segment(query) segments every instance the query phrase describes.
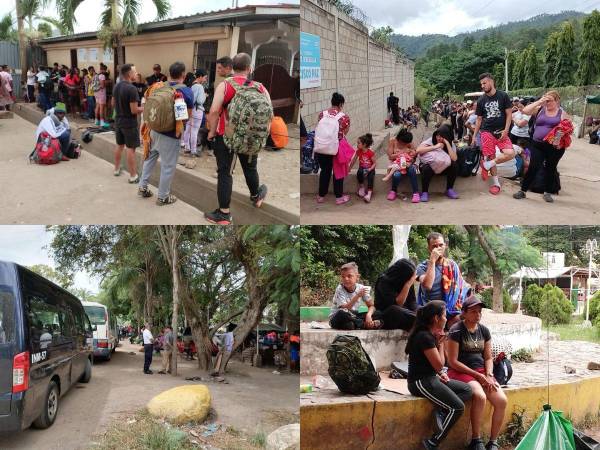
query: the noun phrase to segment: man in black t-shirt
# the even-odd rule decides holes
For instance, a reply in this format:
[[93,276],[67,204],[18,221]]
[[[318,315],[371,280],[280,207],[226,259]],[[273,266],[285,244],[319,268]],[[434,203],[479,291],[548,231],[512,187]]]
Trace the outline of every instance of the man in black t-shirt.
[[137,89],[132,83],[136,76],[135,66],[128,64],[124,64],[120,70],[120,81],[113,90],[112,105],[116,112],[115,119],[115,131],[116,139],[114,176],[119,176],[121,171],[121,158],[124,147],[127,147],[127,164],[130,175],[128,182],[132,184],[137,183],[139,180],[136,167],[135,150],[140,144],[140,137],[137,120],[137,115],[143,112],[143,106],[138,106],[139,97]]
[[[478,77],[484,94],[477,101],[476,113],[477,118],[473,135],[474,137],[480,130],[481,148],[484,159],[481,170],[482,179],[487,180],[489,172],[492,176],[492,183],[489,189],[490,194],[496,195],[500,193],[500,185],[497,174],[497,165],[513,159],[515,155],[509,136],[509,131],[512,120],[512,104],[506,92],[497,90],[493,76],[487,72]],[[500,150],[501,155],[496,158],[496,147]],[[473,146],[475,136],[471,142]]]
[[150,76],[146,78],[147,84],[148,84],[148,88],[157,82],[166,82],[167,80],[167,76],[161,73],[161,68],[160,64],[155,64],[153,67],[153,74]]

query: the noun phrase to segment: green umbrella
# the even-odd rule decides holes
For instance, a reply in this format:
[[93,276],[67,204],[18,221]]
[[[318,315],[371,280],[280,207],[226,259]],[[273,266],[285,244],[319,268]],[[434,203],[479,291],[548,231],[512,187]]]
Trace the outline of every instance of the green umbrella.
[[515,450],[576,450],[572,424],[568,420],[563,417],[562,412],[558,411],[552,411],[551,406],[547,404],[543,406],[543,411],[541,415],[532,425]]

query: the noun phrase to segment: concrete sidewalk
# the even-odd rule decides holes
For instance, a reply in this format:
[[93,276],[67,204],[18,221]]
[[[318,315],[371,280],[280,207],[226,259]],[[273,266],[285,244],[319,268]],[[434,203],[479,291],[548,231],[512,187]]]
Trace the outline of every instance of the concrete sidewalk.
[[159,206],[155,204],[157,188],[150,188],[156,195],[148,200],[137,196],[137,186],[127,183],[127,173],[117,178],[112,175],[113,168],[111,164],[84,151],[81,158],[49,166],[29,164],[28,157],[33,147],[36,126],[16,115],[12,119],[0,119],[0,177],[2,181],[3,193],[0,199],[0,222],[4,224],[207,224],[201,211],[180,200],[172,205]]

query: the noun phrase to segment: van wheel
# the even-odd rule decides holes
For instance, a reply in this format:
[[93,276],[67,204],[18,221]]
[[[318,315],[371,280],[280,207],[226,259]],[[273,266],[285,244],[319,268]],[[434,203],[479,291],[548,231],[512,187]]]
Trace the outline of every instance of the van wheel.
[[47,392],[45,397],[44,408],[41,414],[33,423],[36,428],[45,429],[51,426],[54,422],[58,413],[59,403],[59,390],[56,382],[50,381]]
[[87,383],[90,381],[92,374],[92,365],[91,361],[88,359],[86,361],[86,365],[84,371],[79,380],[79,382],[83,383]]
[[108,361],[110,361],[112,356],[112,351],[109,351],[107,355],[106,357],[105,355],[105,360]]

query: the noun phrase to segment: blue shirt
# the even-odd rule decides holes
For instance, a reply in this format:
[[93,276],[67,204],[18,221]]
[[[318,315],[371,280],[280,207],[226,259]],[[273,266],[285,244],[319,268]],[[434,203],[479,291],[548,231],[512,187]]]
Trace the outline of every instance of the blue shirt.
[[[442,279],[443,265],[437,264],[435,266],[435,274],[434,279],[431,290],[426,290],[422,285],[423,292],[425,292],[426,300],[427,302],[431,300],[443,300],[442,285]],[[417,268],[416,274],[418,279],[419,278],[426,273],[429,262],[426,260],[421,263]]]
[[[188,109],[194,109],[194,95],[192,91],[189,87],[182,87],[177,89],[183,96],[183,97]],[[175,130],[167,132],[161,132],[160,134],[176,139],[178,139],[175,134]],[[169,84],[170,86],[174,86],[179,83],[170,81]]]

